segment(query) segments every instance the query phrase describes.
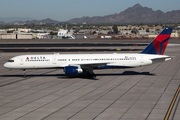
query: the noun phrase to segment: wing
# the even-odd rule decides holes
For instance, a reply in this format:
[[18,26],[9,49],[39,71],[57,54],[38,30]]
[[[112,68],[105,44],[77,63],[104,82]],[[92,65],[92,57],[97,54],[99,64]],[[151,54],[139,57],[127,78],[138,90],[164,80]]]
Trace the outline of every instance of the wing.
[[70,66],[77,65],[81,66],[82,69],[87,69],[94,68],[92,69],[97,68],[100,66],[103,66],[109,64],[109,62],[105,62],[103,63],[90,63],[76,64],[70,64]]

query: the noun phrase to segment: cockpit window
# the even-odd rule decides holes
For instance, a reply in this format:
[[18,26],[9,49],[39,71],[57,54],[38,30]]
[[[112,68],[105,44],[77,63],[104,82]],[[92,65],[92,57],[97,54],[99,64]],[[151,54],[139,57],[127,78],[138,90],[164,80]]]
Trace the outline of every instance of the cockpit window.
[[14,60],[8,60],[8,62],[14,62]]

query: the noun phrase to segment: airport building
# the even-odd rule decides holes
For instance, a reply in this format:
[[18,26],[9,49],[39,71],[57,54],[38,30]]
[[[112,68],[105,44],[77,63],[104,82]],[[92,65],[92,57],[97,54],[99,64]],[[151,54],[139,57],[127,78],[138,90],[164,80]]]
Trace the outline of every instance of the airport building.
[[33,39],[34,37],[33,33],[21,33],[17,32],[11,33],[7,33],[7,31],[5,32],[0,32],[0,39]]
[[[146,25],[140,26],[136,26],[128,25],[126,26],[117,26],[119,32],[118,34],[114,34],[113,31],[112,26],[99,26],[101,27],[92,26],[91,29],[82,28],[80,27],[75,33],[71,34],[74,35],[76,39],[93,39],[97,38],[108,39],[120,39],[137,38],[141,38],[139,39],[146,38],[153,38],[157,36],[161,30],[162,28],[162,26],[160,26],[150,27]],[[71,37],[67,37],[72,33],[66,30],[62,30],[66,32],[65,33],[63,32],[62,31],[63,35],[57,34],[50,35],[51,32],[54,33],[58,33],[61,31],[57,31],[55,32],[51,30],[44,29],[38,30],[23,28],[11,28],[7,29],[1,29],[0,32],[0,39],[58,39],[63,38],[67,39],[71,39]],[[180,31],[176,30],[173,30],[173,32],[170,37],[179,38],[180,32]],[[177,29],[180,28],[178,25]]]

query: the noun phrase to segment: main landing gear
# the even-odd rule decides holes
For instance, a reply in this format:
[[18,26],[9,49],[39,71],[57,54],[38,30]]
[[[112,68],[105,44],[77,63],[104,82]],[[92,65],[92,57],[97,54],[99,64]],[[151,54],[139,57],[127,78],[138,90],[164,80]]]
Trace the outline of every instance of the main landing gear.
[[23,69],[22,76],[23,74],[25,78],[26,76],[26,69]]
[[96,75],[94,74],[93,69],[88,69],[88,71],[87,75],[90,77],[95,77],[96,79]]

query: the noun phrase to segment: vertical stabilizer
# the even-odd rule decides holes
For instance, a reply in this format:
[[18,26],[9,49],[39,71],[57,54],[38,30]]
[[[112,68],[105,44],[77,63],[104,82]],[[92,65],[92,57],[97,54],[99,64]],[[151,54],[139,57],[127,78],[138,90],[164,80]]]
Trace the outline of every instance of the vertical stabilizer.
[[140,53],[147,54],[156,54],[163,55],[165,51],[167,45],[171,35],[173,28],[165,28],[151,43]]

